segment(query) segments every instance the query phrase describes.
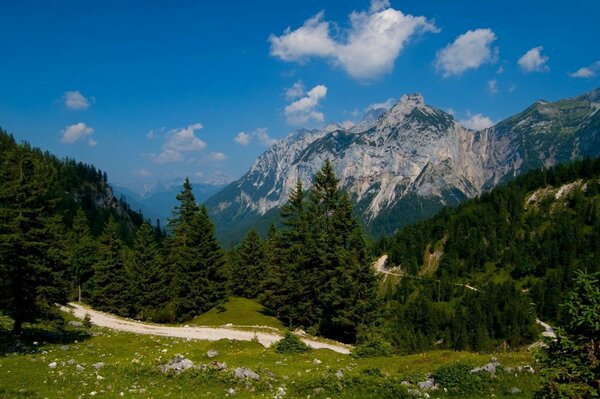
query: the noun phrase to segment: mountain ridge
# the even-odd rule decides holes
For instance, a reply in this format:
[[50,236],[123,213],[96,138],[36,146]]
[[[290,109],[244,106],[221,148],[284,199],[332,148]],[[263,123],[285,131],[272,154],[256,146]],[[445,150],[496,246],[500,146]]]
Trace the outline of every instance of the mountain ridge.
[[[207,204],[221,236],[241,234],[235,226],[250,224],[286,202],[290,192],[299,179],[308,188],[314,173],[330,158],[343,188],[350,192],[356,210],[365,222],[368,230],[373,234],[388,233],[403,225],[431,215],[444,206],[455,205],[468,198],[472,198],[527,170],[550,166],[580,157],[597,155],[600,151],[600,106],[597,102],[600,95],[600,88],[583,95],[554,102],[537,101],[529,107],[489,128],[477,131],[465,128],[450,114],[427,104],[419,93],[403,95],[391,108],[348,129],[336,124],[314,130],[299,129],[266,150],[244,176],[207,200]],[[411,210],[408,214],[401,212],[406,206]]]

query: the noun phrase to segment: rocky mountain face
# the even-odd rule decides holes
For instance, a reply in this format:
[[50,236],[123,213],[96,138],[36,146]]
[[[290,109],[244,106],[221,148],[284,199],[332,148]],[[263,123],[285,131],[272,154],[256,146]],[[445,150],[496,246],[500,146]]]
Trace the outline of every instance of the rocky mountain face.
[[552,103],[539,101],[520,113],[484,130],[476,132],[463,127],[449,114],[426,104],[420,94],[405,95],[389,110],[371,110],[361,122],[348,130],[335,123],[320,130],[300,130],[277,142],[259,157],[248,173],[209,199],[206,203],[222,237],[239,235],[250,225],[270,218],[286,201],[298,179],[308,188],[313,177],[327,159],[331,159],[342,186],[353,197],[356,212],[362,217],[369,231],[374,234],[390,233],[402,225],[430,216],[444,206],[457,204],[466,199],[471,198],[528,169],[549,166],[584,156],[598,156],[600,152],[600,88],[585,95]]

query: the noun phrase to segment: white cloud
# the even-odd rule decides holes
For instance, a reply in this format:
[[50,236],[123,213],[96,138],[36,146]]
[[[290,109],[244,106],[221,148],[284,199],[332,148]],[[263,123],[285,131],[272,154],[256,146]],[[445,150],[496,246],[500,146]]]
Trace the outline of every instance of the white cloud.
[[195,135],[195,131],[203,128],[202,124],[196,123],[186,127],[170,130],[167,134],[167,139],[161,148],[161,153],[151,155],[151,159],[155,162],[161,164],[166,163],[183,161],[185,158],[183,154],[184,152],[201,151],[206,147],[206,143],[197,137]]
[[286,89],[286,98],[289,100],[293,100],[300,97],[304,95],[305,89],[304,85],[301,81],[297,81],[290,87]]
[[89,138],[88,141],[88,145],[92,147],[94,147],[98,145],[97,141],[91,138]]
[[439,32],[438,28],[424,17],[408,15],[392,8],[388,0],[372,0],[369,12],[352,12],[349,17],[350,27],[341,34],[341,38],[332,38],[330,34],[330,25],[335,25],[323,20],[324,14],[323,10],[308,20],[300,27],[294,30],[288,27],[281,36],[270,35],[269,40],[271,44],[270,55],[289,62],[304,62],[313,56],[325,58],[340,66],[353,77],[362,80],[369,80],[390,72],[393,68],[395,61],[409,40],[416,35],[426,32]]
[[240,132],[235,136],[234,141],[243,146],[248,146],[251,140],[251,138],[250,134],[247,133],[242,131],[243,132]]
[[288,124],[293,125],[302,125],[311,121],[318,122],[323,122],[324,118],[324,114],[316,110],[317,107],[321,99],[325,98],[327,91],[327,87],[324,85],[317,85],[310,90],[306,95],[285,107],[284,111]]
[[94,129],[92,128],[85,125],[87,124],[81,122],[68,126],[62,131],[62,137],[61,142],[71,144],[85,138],[89,138],[88,144],[91,146],[95,146],[98,143],[91,138],[92,133],[93,135]]
[[257,128],[253,133],[253,134],[259,141],[261,143],[264,145],[269,146],[275,143],[277,140],[270,137],[266,128]]
[[487,82],[487,88],[489,93],[492,94],[492,95],[497,93],[498,92],[497,81],[496,79],[492,79]]
[[352,128],[356,124],[352,121],[349,120],[342,122],[340,125],[343,129],[348,130]]
[[237,143],[243,146],[247,146],[255,139],[262,144],[266,146],[269,146],[275,143],[277,140],[272,138],[269,136],[267,128],[257,128],[250,133],[242,132],[238,133],[234,139]]
[[477,131],[493,126],[494,122],[488,117],[481,114],[472,115],[468,113],[469,118],[459,120],[460,124],[467,128]]
[[583,67],[572,73],[568,76],[575,78],[592,78],[596,76],[597,72],[599,72],[600,70],[600,61],[597,61],[586,67]]
[[389,98],[384,102],[378,103],[374,103],[370,105],[365,108],[365,112],[369,112],[369,111],[382,108],[387,110],[391,108],[397,101],[397,100],[393,98]]
[[437,52],[435,64],[437,70],[442,72],[445,78],[452,75],[459,75],[469,69],[476,69],[481,65],[485,63],[492,63],[496,62],[498,54],[498,49],[490,46],[497,39],[495,33],[490,29],[477,29],[475,30],[470,30],[463,34],[458,36],[455,41]]
[[220,152],[211,152],[209,156],[208,157],[209,160],[218,161],[222,161],[227,159],[227,157],[224,153]]
[[66,91],[63,96],[64,103],[69,109],[76,110],[82,110],[88,108],[90,104],[89,100],[85,97],[78,91]]
[[133,172],[133,175],[140,177],[147,177],[152,176],[152,173],[147,170],[143,168]]
[[518,60],[518,64],[524,72],[541,72],[548,71],[549,67],[545,64],[550,58],[541,54],[543,47],[539,46],[529,50]]

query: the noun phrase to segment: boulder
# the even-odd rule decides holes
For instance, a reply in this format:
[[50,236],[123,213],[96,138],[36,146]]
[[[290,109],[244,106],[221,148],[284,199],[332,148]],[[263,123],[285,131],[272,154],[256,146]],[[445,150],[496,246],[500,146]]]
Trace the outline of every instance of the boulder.
[[239,367],[234,370],[234,374],[235,378],[240,379],[244,379],[259,380],[260,376],[258,374],[251,370],[247,368]]
[[181,355],[177,355],[169,361],[169,363],[159,366],[160,372],[166,373],[172,371],[177,374],[182,372],[194,366],[194,364],[191,360],[187,359]]
[[212,349],[207,352],[207,357],[212,358],[213,358],[219,355],[218,351],[214,350],[213,350]]

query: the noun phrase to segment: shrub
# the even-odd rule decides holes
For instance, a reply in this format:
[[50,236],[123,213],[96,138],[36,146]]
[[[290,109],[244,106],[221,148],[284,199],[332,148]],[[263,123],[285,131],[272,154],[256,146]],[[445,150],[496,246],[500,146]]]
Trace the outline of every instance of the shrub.
[[482,377],[480,374],[470,373],[474,366],[461,362],[457,362],[451,364],[445,365],[437,369],[433,374],[433,378],[437,384],[443,388],[447,388],[449,392],[460,393],[465,393],[477,391],[481,387]]
[[390,343],[383,338],[380,334],[373,331],[367,331],[365,332],[359,332],[358,337],[358,343],[352,352],[352,356],[356,358],[386,357],[393,355],[393,349]]
[[276,343],[275,348],[278,353],[286,354],[290,354],[305,353],[310,351],[310,347],[303,342],[295,335],[291,331],[287,331],[283,339]]
[[83,320],[83,326],[88,329],[92,326],[90,314],[86,313]]

